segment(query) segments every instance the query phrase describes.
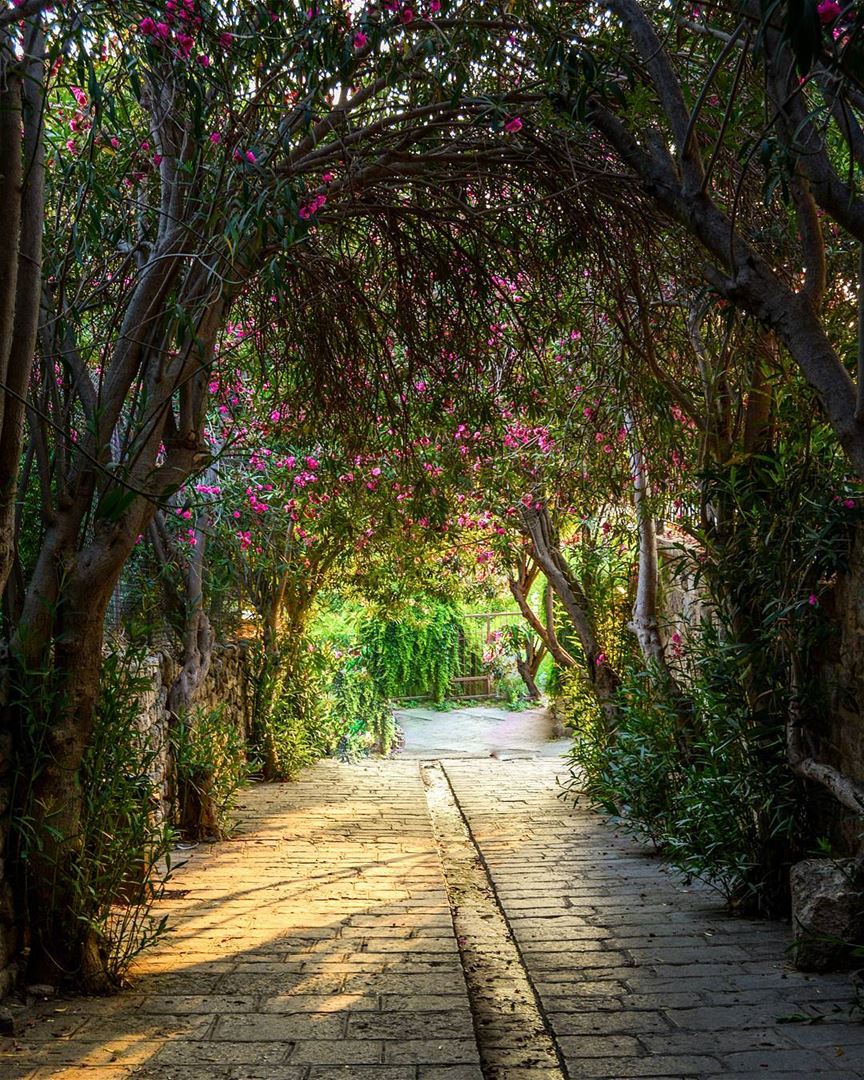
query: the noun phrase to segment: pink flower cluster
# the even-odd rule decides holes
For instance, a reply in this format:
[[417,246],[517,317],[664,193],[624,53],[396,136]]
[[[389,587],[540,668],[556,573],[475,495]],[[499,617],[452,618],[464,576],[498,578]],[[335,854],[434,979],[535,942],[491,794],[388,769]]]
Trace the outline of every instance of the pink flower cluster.
[[541,426],[533,427],[519,423],[511,423],[506,430],[504,440],[505,448],[513,449],[530,445],[536,445],[543,454],[549,454],[553,449],[555,444],[546,427]]
[[[183,60],[190,59],[195,49],[196,39],[203,25],[203,19],[196,9],[196,0],[166,0],[164,16],[160,18],[149,16],[142,18],[138,25],[139,32],[152,44],[166,48],[174,46],[176,58]],[[209,67],[211,62],[210,55],[200,52],[195,58],[197,63],[204,67]],[[224,49],[230,46],[233,36],[229,33],[222,33],[219,39],[220,44]]]
[[840,4],[835,0],[822,0],[817,6],[817,11],[820,21],[823,25],[829,25],[837,20],[841,13],[842,9]]
[[327,203],[327,197],[323,194],[318,194],[309,202],[300,207],[299,211],[299,216],[304,220],[308,220],[316,214]]

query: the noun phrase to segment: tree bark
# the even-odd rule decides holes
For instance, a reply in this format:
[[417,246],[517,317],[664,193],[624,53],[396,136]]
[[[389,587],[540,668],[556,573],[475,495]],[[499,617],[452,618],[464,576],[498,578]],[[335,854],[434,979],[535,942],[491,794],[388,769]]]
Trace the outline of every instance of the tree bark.
[[626,420],[627,432],[631,441],[630,463],[633,480],[633,500],[636,517],[639,542],[637,582],[631,627],[637,638],[641,651],[646,662],[655,664],[659,669],[668,674],[668,666],[659,627],[658,608],[659,572],[656,525],[650,502],[650,489],[644,455],[635,432],[632,418],[628,416]]
[[39,842],[18,865],[27,878],[22,882],[27,911],[30,946],[28,977],[33,981],[56,983],[72,981],[93,992],[108,989],[100,946],[92,932],[69,916],[75,911],[75,865],[81,853],[83,798],[80,782],[80,768],[91,737],[100,687],[104,616],[113,585],[107,581],[98,588],[89,580],[86,587],[69,587],[64,592],[62,609],[58,614],[51,666],[40,676],[31,670],[17,681],[15,701],[19,744],[32,745],[35,751],[24,810]]
[[588,602],[580,586],[573,578],[568,565],[558,549],[545,505],[522,508],[523,521],[532,544],[532,553],[564,607],[575,629],[583,651],[589,681],[593,687],[610,733],[614,731],[617,721],[617,693],[620,681],[600,646],[588,610]]
[[[574,666],[576,661],[560,644],[555,633],[551,610],[547,610],[545,627],[528,602],[528,594],[536,576],[536,569],[533,573],[528,570],[525,560],[520,565],[517,578],[510,577],[508,582],[511,593],[520,609],[521,614],[531,628],[536,633],[547,650],[561,667],[566,668]],[[551,597],[551,592],[547,592],[547,597]]]
[[44,220],[44,151],[42,90],[44,81],[45,41],[38,14],[26,27],[23,61],[15,62],[8,30],[0,30],[0,80],[6,84],[0,89],[0,234],[4,239],[0,262],[0,450],[0,595],[4,590],[15,561],[17,479],[22,448],[25,401],[34,359],[41,295],[42,236]]

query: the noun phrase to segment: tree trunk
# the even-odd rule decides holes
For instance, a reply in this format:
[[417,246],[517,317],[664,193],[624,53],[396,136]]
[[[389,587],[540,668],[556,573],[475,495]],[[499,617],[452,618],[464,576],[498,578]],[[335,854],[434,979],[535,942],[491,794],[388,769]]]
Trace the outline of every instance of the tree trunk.
[[656,523],[650,504],[650,490],[644,456],[633,428],[632,419],[628,416],[626,422],[627,431],[632,443],[630,461],[633,480],[633,499],[637,522],[639,545],[637,585],[631,627],[636,636],[645,661],[654,664],[668,675],[668,668],[658,621],[658,604],[659,574]]
[[[214,635],[204,604],[203,577],[208,515],[203,509],[197,518],[194,536],[195,540],[185,572],[183,655],[182,665],[168,693],[167,706],[172,730],[181,719],[188,725],[206,724],[206,718],[195,713],[194,706],[197,694],[208,674],[212,658]],[[200,770],[195,776],[181,776],[172,768],[179,829],[185,839],[192,841],[221,837],[222,833],[212,795],[213,771]]]
[[33,363],[40,310],[44,187],[43,91],[45,42],[38,14],[27,26],[23,60],[19,63],[13,59],[10,30],[0,30],[0,117],[0,226],[4,249],[0,257],[0,595],[4,590],[15,561],[17,479],[22,448],[25,401]]
[[114,582],[109,580],[96,590],[89,581],[84,589],[71,582],[64,591],[63,606],[56,623],[49,667],[42,672],[18,669],[15,675],[19,746],[31,749],[20,769],[29,784],[23,809],[30,819],[29,828],[39,841],[18,864],[26,877],[23,884],[30,943],[28,976],[32,982],[74,982],[93,992],[107,989],[103,957],[92,931],[75,919],[76,864],[81,855],[83,798],[79,771],[91,738],[100,687],[104,615]]
[[536,576],[537,570],[529,571],[524,560],[519,567],[518,578],[509,578],[509,588],[526,622],[537,635],[545,648],[562,668],[568,668],[575,665],[575,660],[559,643],[555,631],[551,607],[552,591],[547,589],[546,598],[546,619],[544,625],[529,604],[528,595]]
[[209,618],[205,609],[203,580],[208,516],[206,511],[201,511],[196,522],[194,538],[196,542],[192,549],[185,575],[185,599],[183,645],[183,665],[168,693],[167,708],[174,717],[182,717],[193,705],[197,693],[209,672],[214,642],[214,637]]
[[532,556],[540,566],[562,603],[575,629],[583,651],[589,680],[594,689],[610,735],[614,731],[617,721],[617,693],[620,681],[597,640],[588,609],[587,599],[578,583],[573,578],[569,567],[557,547],[546,507],[523,508],[523,520],[532,544]]
[[516,661],[517,670],[527,689],[529,700],[537,701],[541,698],[541,693],[536,681],[537,671],[546,651],[542,644],[539,649],[534,649],[533,642],[529,640],[526,647],[527,653],[526,657],[517,656]]

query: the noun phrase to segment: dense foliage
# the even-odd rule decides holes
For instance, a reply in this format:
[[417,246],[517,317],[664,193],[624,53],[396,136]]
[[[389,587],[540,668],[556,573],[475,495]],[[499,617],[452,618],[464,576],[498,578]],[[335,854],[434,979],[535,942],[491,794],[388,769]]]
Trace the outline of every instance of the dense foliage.
[[[680,7],[650,0],[382,3],[64,3],[25,0],[0,11],[0,584],[3,590],[3,731],[12,756],[11,851],[32,981],[68,979],[106,990],[150,935],[147,906],[173,828],[190,838],[228,834],[236,795],[249,773],[285,780],[324,754],[390,753],[398,743],[389,698],[451,695],[460,672],[492,674],[512,704],[547,691],[574,734],[574,786],[654,842],[684,872],[710,880],[735,904],[773,914],[786,909],[790,862],[861,825],[864,787],[836,746],[837,726],[861,723],[857,703],[837,700],[831,672],[855,686],[862,659],[846,641],[864,473],[863,95],[854,11],[834,3]],[[253,695],[250,743],[227,711],[200,707],[218,638],[245,640]],[[138,657],[147,648],[172,654],[167,745],[154,746],[137,723]],[[160,758],[171,759],[167,809],[150,778]],[[500,620],[477,641],[465,617],[484,612]]]

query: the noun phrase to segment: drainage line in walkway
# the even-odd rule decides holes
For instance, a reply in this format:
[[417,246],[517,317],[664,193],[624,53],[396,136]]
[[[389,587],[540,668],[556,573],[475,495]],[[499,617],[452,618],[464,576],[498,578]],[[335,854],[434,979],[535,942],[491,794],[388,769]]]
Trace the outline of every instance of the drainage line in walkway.
[[485,1080],[516,1079],[524,1073],[525,1079],[566,1080],[567,1072],[482,859],[440,761],[421,766],[433,830],[445,878],[453,922],[467,984],[482,1067]]

